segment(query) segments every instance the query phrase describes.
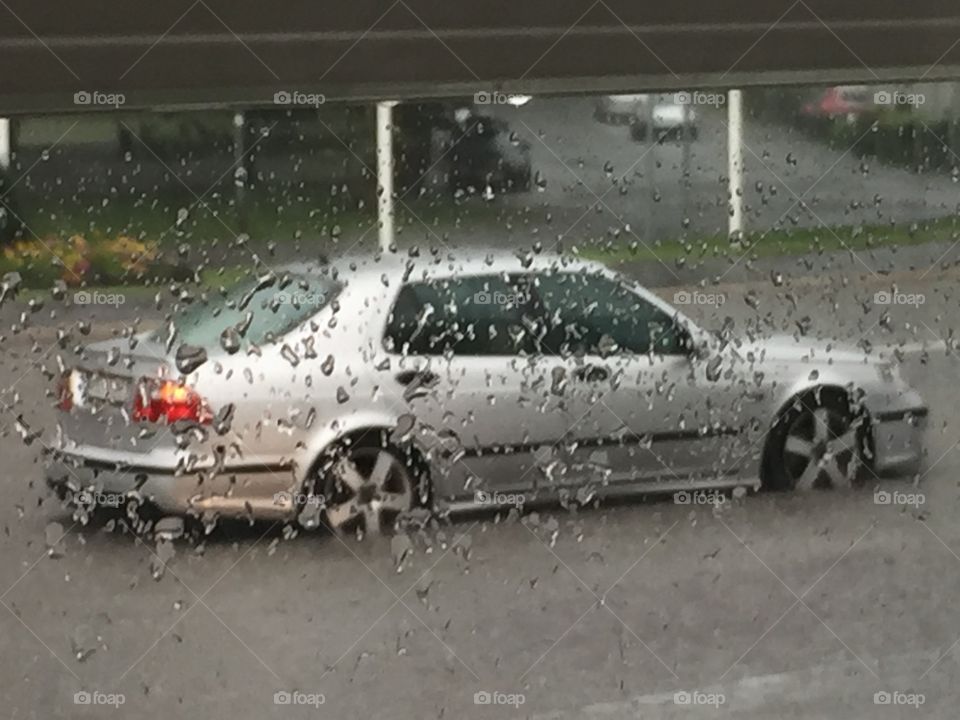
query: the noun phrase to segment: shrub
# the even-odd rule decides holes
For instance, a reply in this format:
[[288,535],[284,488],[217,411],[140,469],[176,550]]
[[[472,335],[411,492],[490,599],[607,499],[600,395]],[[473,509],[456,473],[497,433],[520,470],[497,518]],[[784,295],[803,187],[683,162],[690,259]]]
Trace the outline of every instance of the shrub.
[[0,272],[16,271],[21,274],[24,286],[35,288],[48,287],[60,279],[71,287],[87,284],[112,285],[142,283],[148,280],[186,279],[193,273],[189,268],[162,261],[155,249],[140,241],[126,236],[87,239],[79,234],[66,239],[38,238],[30,240],[19,240],[4,248],[0,260]]

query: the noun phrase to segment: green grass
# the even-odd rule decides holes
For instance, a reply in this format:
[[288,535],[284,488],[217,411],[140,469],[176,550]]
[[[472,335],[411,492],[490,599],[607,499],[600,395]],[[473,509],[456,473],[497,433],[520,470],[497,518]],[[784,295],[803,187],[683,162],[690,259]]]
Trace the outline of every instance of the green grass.
[[[111,202],[96,207],[63,203],[59,213],[35,212],[26,219],[31,230],[42,237],[56,236],[67,237],[74,234],[113,236],[126,233],[140,238],[149,245],[158,244],[167,261],[177,261],[176,248],[184,243],[192,248],[185,261],[198,268],[202,287],[230,286],[249,274],[249,269],[238,266],[250,256],[231,247],[240,228],[237,213],[231,202],[194,207],[185,221],[176,225],[177,210],[190,205],[188,197],[174,197],[149,203]],[[647,247],[628,235],[602,245],[572,247],[582,256],[609,264],[651,261],[694,263],[709,258],[739,259],[748,249],[750,257],[791,256],[846,250],[859,250],[955,241],[960,235],[960,217],[953,216],[911,225],[842,226],[830,228],[795,228],[748,234],[743,243],[732,243],[723,235],[702,236],[681,240],[657,242]],[[304,252],[336,252],[335,237],[342,234],[344,246],[366,231],[371,245],[376,239],[376,208],[368,204],[347,207],[330,201],[323,211],[309,201],[274,205],[262,194],[249,196],[246,217],[251,249],[261,254],[266,244],[299,241]],[[425,232],[421,219],[440,239],[462,227],[478,234],[504,232],[507,224],[524,224],[524,212],[473,198],[458,203],[450,199],[414,198],[411,192],[407,207],[398,207],[396,224],[411,231],[407,237],[422,237]],[[117,291],[146,298],[164,289],[167,283],[96,286],[106,292]],[[229,259],[208,262],[204,268],[201,252],[211,249],[215,242],[220,248],[219,255]],[[38,287],[40,293],[46,292],[47,284]]]
[[[69,238],[74,235],[114,237],[120,235],[133,236],[168,253],[185,243],[206,247],[215,240],[228,245],[245,233],[253,246],[260,247],[270,242],[303,241],[330,241],[340,236],[351,237],[367,232],[375,237],[377,210],[375,202],[319,200],[313,192],[291,201],[294,192],[271,193],[250,194],[240,212],[233,198],[210,197],[199,203],[191,196],[166,194],[148,202],[113,198],[107,202],[89,203],[61,200],[47,207],[22,207],[20,213],[28,229],[26,236]],[[505,210],[476,198],[459,201],[445,198],[418,198],[411,193],[396,206],[396,224],[422,230],[421,221],[439,234],[449,229],[487,225],[497,221]]]
[[175,248],[183,242],[231,241],[245,231],[252,239],[281,240],[291,238],[329,236],[335,226],[364,228],[375,222],[375,211],[358,207],[346,209],[332,204],[321,210],[307,203],[271,204],[268,198],[251,198],[242,217],[233,201],[206,199],[199,205],[193,197],[170,197],[149,202],[112,201],[105,204],[61,203],[54,207],[24,209],[22,216],[31,233],[41,237],[69,237],[73,235],[129,235],[150,243],[155,243],[162,249]]
[[[250,260],[254,253],[264,259],[267,266],[301,254],[317,257],[353,245],[364,236],[366,248],[375,245],[377,237],[376,206],[358,203],[354,207],[328,202],[325,211],[306,201],[276,206],[263,194],[249,196],[242,223],[233,202],[191,205],[189,197],[169,196],[152,202],[106,202],[95,206],[74,202],[55,201],[54,209],[20,208],[27,228],[24,240],[62,238],[80,235],[89,240],[108,239],[123,235],[135,237],[148,247],[159,249],[159,263],[199,270],[203,286],[234,282],[244,272],[236,266]],[[434,236],[441,239],[460,228],[479,229],[502,228],[508,211],[474,197],[459,202],[444,197],[442,201],[413,197],[413,192],[396,210],[397,241]],[[46,291],[65,273],[52,253],[42,252],[35,262],[25,263],[23,258],[6,258],[0,252],[0,275],[10,271],[20,271],[24,288]],[[87,286],[108,292],[122,289],[127,294],[148,297],[164,287],[166,282],[153,280],[148,283],[131,278],[129,283],[91,282]],[[236,244],[245,229],[247,236],[243,250]],[[181,222],[176,222],[181,210],[189,209]],[[189,249],[182,257],[177,249],[183,245]],[[300,251],[286,250],[297,242]]]
[[[803,228],[790,231],[781,230],[748,236],[747,242],[752,242],[749,252],[751,257],[792,256],[823,252],[917,245],[934,242],[954,242],[960,235],[960,218],[949,217],[914,226],[893,226],[839,227],[828,229]],[[746,249],[746,245],[734,245],[720,235],[688,241],[660,243],[648,249],[639,244],[577,247],[580,256],[613,265],[625,262],[672,262],[684,257],[689,263],[711,257],[738,259]],[[250,277],[256,272],[251,266],[226,265],[218,268],[206,267],[199,272],[200,287],[208,289],[228,288]],[[147,300],[158,292],[166,292],[167,282],[149,285],[89,286],[104,292],[122,292],[128,296]],[[26,290],[21,296],[27,299],[47,295],[47,289]]]
[[637,241],[627,244],[579,247],[578,252],[583,257],[611,264],[633,261],[674,261],[682,259],[693,262],[708,258],[739,258],[748,248],[750,257],[791,256],[846,250],[865,250],[884,247],[896,247],[941,242],[954,242],[960,235],[960,217],[951,216],[924,223],[912,225],[841,226],[829,228],[802,228],[748,234],[741,243],[732,243],[727,237],[720,235],[695,238],[683,241],[657,243],[645,247]]

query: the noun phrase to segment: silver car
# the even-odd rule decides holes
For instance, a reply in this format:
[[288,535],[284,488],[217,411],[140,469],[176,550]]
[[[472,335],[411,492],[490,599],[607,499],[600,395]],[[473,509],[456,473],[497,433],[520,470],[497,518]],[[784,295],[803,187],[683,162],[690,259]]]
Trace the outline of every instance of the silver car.
[[48,464],[47,480],[74,504],[120,496],[177,514],[288,519],[368,534],[393,527],[399,516],[416,518],[459,509],[559,500],[584,503],[604,495],[734,488],[804,489],[842,485],[881,474],[912,472],[919,466],[926,405],[891,363],[878,362],[859,350],[788,337],[742,342],[708,333],[659,297],[600,265],[566,257],[495,253],[465,259],[387,256],[349,259],[329,265],[287,267],[190,306],[168,326],[134,338],[94,343],[61,379],[60,445]]

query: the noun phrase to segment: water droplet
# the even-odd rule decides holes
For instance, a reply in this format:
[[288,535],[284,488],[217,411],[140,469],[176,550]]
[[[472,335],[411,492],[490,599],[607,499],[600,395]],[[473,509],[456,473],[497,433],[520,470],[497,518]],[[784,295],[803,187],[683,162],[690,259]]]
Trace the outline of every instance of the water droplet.
[[182,344],[177,350],[175,359],[178,370],[185,375],[189,374],[207,362],[208,357],[206,350],[202,347],[186,344]]
[[706,369],[706,377],[711,382],[716,382],[721,377],[722,363],[723,359],[721,355],[717,355],[708,362]]
[[534,182],[536,187],[539,192],[545,192],[547,185],[547,181],[545,177],[539,169],[535,174]]
[[58,522],[51,522],[46,525],[44,535],[48,555],[53,558],[58,558],[63,556],[65,548],[63,541],[65,535],[63,526]]
[[321,372],[326,376],[330,376],[333,372],[335,363],[334,356],[330,353],[321,365]]
[[281,350],[281,355],[292,367],[296,367],[299,364],[300,360],[296,353],[288,344],[284,344]]
[[220,344],[224,351],[231,355],[235,354],[240,349],[241,343],[241,337],[236,327],[231,326],[224,329],[220,337]]

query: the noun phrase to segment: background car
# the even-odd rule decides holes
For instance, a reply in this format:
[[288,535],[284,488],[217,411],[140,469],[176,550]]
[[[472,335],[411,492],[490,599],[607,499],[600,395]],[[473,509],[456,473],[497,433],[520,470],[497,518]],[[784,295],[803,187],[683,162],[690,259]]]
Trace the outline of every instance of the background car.
[[456,111],[450,142],[454,149],[451,153],[451,186],[454,191],[482,193],[489,187],[496,193],[528,191],[531,187],[532,177],[532,164],[529,140],[520,137],[510,126],[507,120],[487,114],[480,114],[475,108],[461,108]]
[[[631,137],[636,140],[645,140],[648,136],[648,125],[652,120],[652,126],[658,140],[669,138],[686,138],[695,140],[698,136],[697,113],[689,103],[678,102],[678,98],[683,97],[686,93],[673,93],[675,94],[643,95],[635,108],[635,113],[631,126]],[[653,102],[652,111],[649,106]]]
[[622,94],[601,96],[596,99],[594,109],[594,116],[598,121],[614,124],[628,124],[633,122],[637,107],[646,96],[645,94]]
[[826,89],[802,105],[800,112],[802,117],[809,119],[833,119],[840,118],[851,122],[865,113],[875,110],[875,105],[872,91],[867,86],[856,85],[854,86],[835,86]]

